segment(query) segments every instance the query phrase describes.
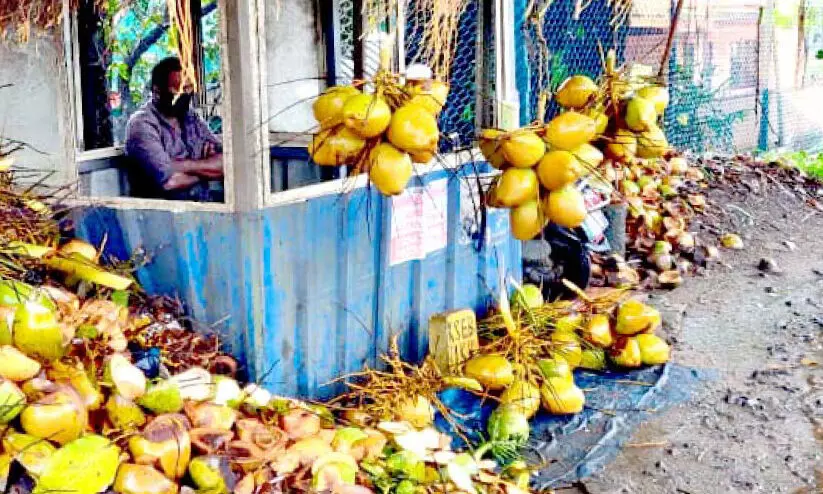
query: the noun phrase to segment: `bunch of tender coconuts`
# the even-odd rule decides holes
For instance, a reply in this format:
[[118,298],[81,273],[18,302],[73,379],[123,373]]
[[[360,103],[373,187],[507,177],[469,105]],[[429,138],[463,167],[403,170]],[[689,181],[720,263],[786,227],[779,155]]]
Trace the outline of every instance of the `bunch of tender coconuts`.
[[396,75],[381,71],[372,82],[373,91],[366,91],[364,86],[337,86],[329,88],[314,103],[313,112],[320,128],[308,148],[312,161],[321,166],[352,166],[355,173],[367,172],[372,182],[382,194],[389,196],[400,194],[405,188],[413,173],[413,163],[428,164],[437,152],[439,137],[437,118],[447,99],[450,87],[445,83],[429,79],[408,79],[404,82]]
[[479,140],[480,149],[490,164],[502,172],[488,191],[487,202],[488,206],[510,208],[512,235],[519,240],[530,240],[537,236],[549,222],[568,228],[580,227],[588,214],[583,196],[575,185],[578,180],[587,176],[599,167],[604,158],[602,152],[591,143],[605,130],[605,123],[602,118],[593,118],[590,114],[570,109],[543,125],[534,125],[508,132],[497,129],[486,129],[481,132]]

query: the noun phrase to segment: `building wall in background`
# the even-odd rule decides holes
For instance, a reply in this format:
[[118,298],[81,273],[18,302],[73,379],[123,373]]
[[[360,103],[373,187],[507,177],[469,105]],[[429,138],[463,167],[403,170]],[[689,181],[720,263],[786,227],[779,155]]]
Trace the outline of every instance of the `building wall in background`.
[[323,50],[315,0],[294,0],[286,2],[266,2],[266,56],[270,120],[269,129],[275,132],[311,132],[316,125],[312,112],[313,99],[325,88],[325,67],[321,56]]
[[26,149],[16,154],[18,166],[28,169],[41,170],[45,173],[52,172],[51,183],[64,183],[72,178],[74,150],[66,72],[63,53],[62,36],[34,38],[25,45],[17,45],[7,42],[0,43],[0,86],[9,86],[0,88],[0,136],[25,142],[38,151]]

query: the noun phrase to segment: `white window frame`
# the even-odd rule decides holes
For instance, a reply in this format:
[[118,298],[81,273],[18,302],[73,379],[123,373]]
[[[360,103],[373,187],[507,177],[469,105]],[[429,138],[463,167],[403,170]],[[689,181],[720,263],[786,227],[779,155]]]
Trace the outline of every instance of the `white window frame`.
[[[244,19],[237,22],[230,22],[227,13],[231,8],[246,15],[256,16],[263,0],[217,0],[220,13],[220,46],[225,98],[223,103],[224,183],[226,199],[224,203],[208,203],[127,197],[74,197],[68,202],[78,206],[98,205],[126,209],[156,209],[177,212],[196,211],[229,212],[262,205],[261,196],[246,190],[239,194],[237,190],[240,181],[234,172],[241,169],[256,169],[256,166],[240,167],[236,164],[244,160],[245,156],[240,156],[232,149],[248,149],[248,145],[254,146],[255,139],[251,135],[248,143],[238,146],[238,134],[233,132],[236,122],[243,122],[246,117],[247,105],[237,105],[237,90],[233,86],[242,84],[243,80],[258,81],[257,77],[245,76],[246,69],[254,73],[257,64],[256,41],[259,24]],[[83,143],[83,116],[78,37],[76,16],[69,8],[69,0],[63,0],[64,29],[63,35],[67,80],[74,148],[74,161],[70,166],[69,176],[77,183],[82,164],[94,160],[123,156],[123,149],[117,146],[85,151]],[[246,63],[232,62],[231,58],[241,59]],[[230,38],[235,42],[230,45]]]
[[[117,208],[181,211],[245,212],[306,201],[319,197],[349,192],[367,186],[367,176],[347,177],[279,192],[271,191],[271,169],[270,148],[272,136],[266,124],[269,118],[267,65],[265,0],[217,0],[221,16],[221,54],[224,82],[224,130],[223,135],[226,202],[221,204],[122,197],[82,197],[75,200],[78,205],[104,205]],[[116,156],[123,152],[117,148],[82,151],[82,106],[75,16],[68,14],[68,0],[64,0],[66,19],[65,39],[69,94],[72,104],[75,145],[74,177],[78,178],[79,165],[90,160]],[[509,53],[511,45],[502,41],[513,39],[512,33],[497,37],[498,66],[504,68],[508,76],[504,79],[511,82],[513,63],[502,63],[501,58],[514,62]],[[421,175],[431,172],[433,166],[456,168],[464,162],[466,154],[462,152],[444,155],[438,165],[419,165],[416,172]],[[398,70],[404,70],[404,13],[399,11],[396,38]],[[507,0],[495,0],[495,12],[510,12]],[[504,91],[507,99],[517,95],[510,82]],[[507,15],[485,22],[495,22],[497,34]],[[307,140],[295,145],[307,145]]]

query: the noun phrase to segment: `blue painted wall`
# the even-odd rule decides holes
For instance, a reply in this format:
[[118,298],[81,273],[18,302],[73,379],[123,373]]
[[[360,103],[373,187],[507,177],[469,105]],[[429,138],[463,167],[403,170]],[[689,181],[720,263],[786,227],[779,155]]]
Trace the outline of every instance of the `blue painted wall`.
[[[498,268],[520,279],[520,243],[510,236],[507,210],[488,213],[486,235],[481,243],[461,203],[472,200],[461,188],[472,168],[468,165],[461,171],[437,170],[418,179],[417,186],[445,178],[448,182],[448,243],[446,248],[429,254],[425,259],[389,266],[391,201],[368,189],[357,189],[347,194],[323,196],[304,202],[269,208],[247,214],[135,210],[94,207],[75,212],[78,235],[95,243],[108,235],[107,252],[126,259],[136,248],[145,248],[154,258],[137,276],[149,293],[178,296],[187,304],[192,317],[219,330],[228,348],[245,362],[253,378],[262,382],[273,392],[304,397],[325,398],[340,391],[340,386],[325,386],[330,380],[375,364],[396,334],[404,357],[417,362],[427,354],[427,320],[432,314],[454,308],[471,307],[482,312],[492,305],[498,286]],[[262,295],[262,307],[255,311],[248,302],[254,292]],[[260,273],[249,279],[241,273]]]

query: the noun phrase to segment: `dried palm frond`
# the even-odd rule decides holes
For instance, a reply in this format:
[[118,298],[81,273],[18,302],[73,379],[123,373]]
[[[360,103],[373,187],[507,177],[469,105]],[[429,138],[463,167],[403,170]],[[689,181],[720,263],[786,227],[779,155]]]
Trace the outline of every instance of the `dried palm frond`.
[[[60,236],[58,224],[52,216],[52,211],[41,201],[45,199],[31,190],[15,190],[14,185],[14,177],[12,171],[0,172],[0,252],[4,246],[19,242],[30,244],[49,246],[56,246]],[[0,253],[0,277],[12,278],[21,280],[37,272],[38,261]]]
[[187,0],[167,0],[167,4],[171,27],[171,33],[175,40],[174,46],[176,47],[182,68],[182,80],[181,89],[195,91],[198,89],[198,81],[197,72],[195,66],[195,50],[193,25],[191,9],[191,3]]
[[[61,25],[64,14],[64,5],[62,0],[0,0],[0,37],[12,36],[13,41],[22,44],[28,42],[32,35],[39,31],[47,31]],[[68,7],[71,12],[79,7],[79,0],[69,0]],[[98,7],[102,7],[102,0],[94,1]]]
[[409,23],[414,33],[419,33],[419,39],[420,49],[412,62],[420,62],[428,64],[436,78],[444,81],[448,80],[454,55],[457,45],[460,19],[467,6],[466,0],[414,0],[414,8],[407,11],[409,16]]
[[420,397],[424,398],[451,424],[458,435],[468,444],[470,443],[462,428],[452,417],[452,412],[440,399],[437,393],[445,387],[443,376],[432,359],[427,359],[419,366],[406,362],[400,357],[396,336],[391,342],[388,354],[380,356],[386,370],[369,369],[342,377],[333,382],[344,382],[350,391],[329,403],[330,407],[342,410],[356,409],[367,413],[374,421],[398,419],[397,413],[407,403]]
[[457,44],[460,19],[468,4],[467,0],[364,0],[362,9],[363,16],[366,26],[364,35],[375,31],[396,32],[397,22],[403,18],[398,16],[398,12],[404,12],[406,17],[405,32],[414,34],[418,48],[410,63],[424,63],[430,67],[435,78],[447,82]]
[[630,15],[633,4],[633,0],[607,0],[607,4],[612,7],[613,12],[610,24],[614,29],[621,28]]

